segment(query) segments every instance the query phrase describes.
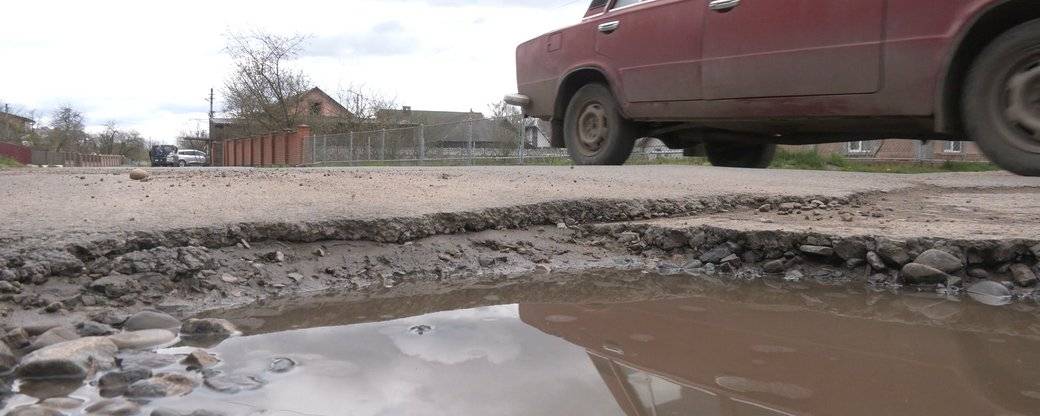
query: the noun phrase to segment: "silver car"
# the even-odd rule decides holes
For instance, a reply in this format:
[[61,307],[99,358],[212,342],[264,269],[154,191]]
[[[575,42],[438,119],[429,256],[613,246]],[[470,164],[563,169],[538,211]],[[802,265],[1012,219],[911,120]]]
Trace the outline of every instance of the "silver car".
[[209,164],[208,156],[205,152],[189,149],[181,149],[174,154],[170,154],[167,158],[167,163],[182,167],[191,166],[205,166]]

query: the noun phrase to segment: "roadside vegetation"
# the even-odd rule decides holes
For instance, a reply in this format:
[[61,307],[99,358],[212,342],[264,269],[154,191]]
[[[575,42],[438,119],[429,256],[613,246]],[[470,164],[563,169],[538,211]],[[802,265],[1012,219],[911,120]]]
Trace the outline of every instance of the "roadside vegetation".
[[0,156],[0,169],[13,168],[22,167],[22,164],[8,157],[4,156]]
[[779,150],[770,168],[775,169],[831,170],[836,171],[913,174],[919,173],[964,172],[973,172],[996,171],[1001,169],[991,163],[983,162],[946,161],[942,163],[888,162],[869,162],[852,160],[836,154],[828,156],[823,156],[811,151],[797,151]]

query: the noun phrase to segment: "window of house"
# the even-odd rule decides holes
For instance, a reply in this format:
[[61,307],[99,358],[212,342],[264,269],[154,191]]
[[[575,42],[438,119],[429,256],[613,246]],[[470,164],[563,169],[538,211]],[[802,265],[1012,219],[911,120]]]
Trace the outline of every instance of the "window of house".
[[852,141],[847,144],[847,149],[848,153],[864,153],[868,151],[868,149],[865,141]]
[[963,153],[963,141],[945,141],[943,151],[945,153]]
[[310,111],[311,115],[316,116],[321,115],[322,113],[322,107],[321,103],[317,102],[312,102],[314,103],[311,103]]

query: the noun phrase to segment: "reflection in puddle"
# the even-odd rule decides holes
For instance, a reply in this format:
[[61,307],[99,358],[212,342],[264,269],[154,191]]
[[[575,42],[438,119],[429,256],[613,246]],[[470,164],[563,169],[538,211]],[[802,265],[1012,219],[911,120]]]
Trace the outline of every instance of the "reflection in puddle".
[[[185,397],[157,400],[147,405],[184,411],[211,409],[230,415],[690,415],[957,415],[1036,414],[1040,400],[1040,328],[1034,308],[997,308],[968,301],[956,302],[933,296],[903,296],[881,293],[851,293],[841,289],[802,286],[794,290],[750,284],[739,289],[698,287],[649,300],[626,298],[608,301],[602,296],[586,303],[578,299],[550,303],[528,302],[503,294],[500,299],[509,305],[475,306],[474,299],[489,301],[487,293],[392,299],[366,303],[328,299],[222,312],[246,330],[246,336],[230,339],[209,350],[223,361],[212,370],[222,372],[225,392],[208,385]],[[434,305],[442,311],[377,322],[364,322],[364,316],[404,316],[417,305]],[[90,400],[97,397],[85,386],[71,396]],[[68,394],[39,390],[41,398]],[[23,397],[11,403],[32,403]]]

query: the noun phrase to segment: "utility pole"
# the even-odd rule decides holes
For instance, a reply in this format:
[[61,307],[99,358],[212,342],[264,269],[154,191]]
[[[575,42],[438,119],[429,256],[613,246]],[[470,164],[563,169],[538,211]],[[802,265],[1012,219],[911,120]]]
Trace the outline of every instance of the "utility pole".
[[214,89],[212,88],[211,87],[208,102],[209,100],[209,118],[211,122],[214,117]]

